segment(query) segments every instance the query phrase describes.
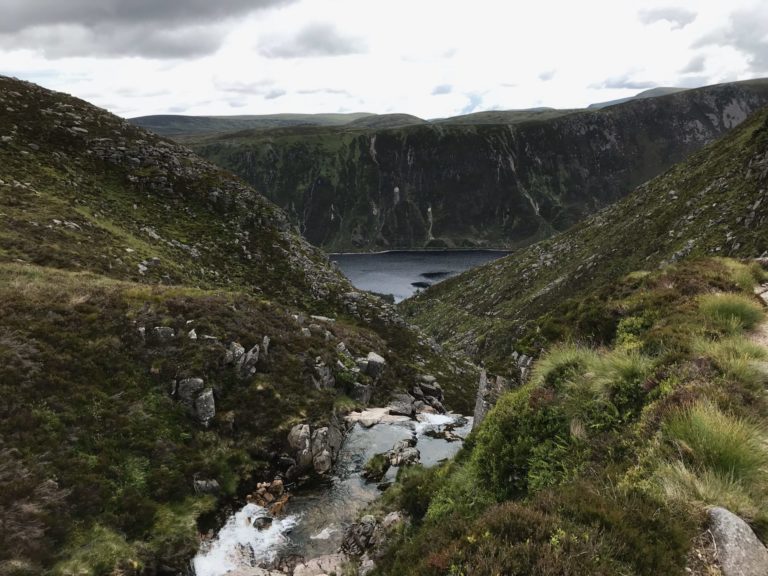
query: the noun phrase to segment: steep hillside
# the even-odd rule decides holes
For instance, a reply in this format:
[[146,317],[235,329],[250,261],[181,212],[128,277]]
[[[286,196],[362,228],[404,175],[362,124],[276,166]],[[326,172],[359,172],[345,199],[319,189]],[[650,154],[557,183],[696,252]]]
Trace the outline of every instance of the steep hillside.
[[[634,191],[625,199],[591,217],[565,233],[440,284],[403,305],[411,318],[441,340],[483,359],[501,373],[510,372],[513,349],[530,353],[572,332],[587,335],[596,342],[611,338],[616,329],[616,315],[603,316],[601,302],[611,290],[608,283],[634,270],[650,270],[685,257],[712,255],[756,257],[768,252],[768,195],[768,110],[755,115],[735,131]],[[576,317],[587,325],[576,326]]]
[[[339,415],[357,405],[385,401],[427,373],[441,378],[449,405],[468,411],[475,377],[471,370],[446,358],[377,298],[355,291],[318,251],[302,240],[278,208],[242,182],[180,147],[77,99],[0,76],[0,483],[0,574],[28,575],[179,574],[199,544],[198,533],[215,527],[222,511],[260,481],[281,473],[287,480],[327,470],[338,449]],[[315,432],[309,461],[290,447],[287,434],[298,424],[309,424]]]
[[177,138],[199,134],[207,134],[224,133],[242,130],[255,129],[263,129],[296,126],[337,126],[360,120],[373,115],[366,113],[332,114],[285,114],[259,115],[206,116],[164,115],[154,115],[131,118],[128,122],[163,136],[167,136]]
[[[569,330],[551,341],[523,384],[512,385],[471,436],[455,460],[437,469],[412,468],[404,471],[368,520],[378,536],[361,560],[376,559],[375,574],[552,576],[761,575],[768,571],[768,486],[764,480],[768,457],[768,404],[766,400],[768,333],[764,301],[768,301],[768,273],[758,262],[716,258],[688,259],[653,272],[637,270],[607,283],[597,299],[574,298],[568,311]],[[617,327],[596,346],[591,345],[595,317],[613,319]],[[409,520],[388,531],[386,527],[406,514]]]
[[546,111],[533,113],[533,119],[486,124],[439,123],[388,129],[302,128],[241,133],[201,139],[193,148],[210,160],[241,175],[285,210],[311,243],[332,250],[435,246],[524,246],[564,230],[586,216],[626,195],[630,190],[721,135],[768,102],[768,81],[750,81],[686,91],[661,97],[638,100],[600,110],[566,113]]

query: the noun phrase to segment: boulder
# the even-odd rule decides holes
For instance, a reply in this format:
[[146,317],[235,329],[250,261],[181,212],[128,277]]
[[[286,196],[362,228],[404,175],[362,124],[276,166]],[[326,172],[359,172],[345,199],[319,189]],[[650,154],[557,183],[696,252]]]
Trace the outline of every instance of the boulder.
[[264,335],[263,339],[262,340],[262,353],[265,358],[269,356],[269,349],[271,341],[270,337],[268,335]]
[[207,388],[195,399],[194,409],[195,415],[201,423],[206,425],[215,417],[215,401],[213,391],[211,388]]
[[413,397],[407,394],[400,394],[394,396],[388,408],[389,415],[400,415],[410,417],[414,415]]
[[228,347],[225,354],[224,360],[224,364],[227,365],[232,364],[238,362],[245,353],[244,347],[237,342],[231,342]]
[[373,352],[369,352],[367,358],[366,373],[370,376],[375,379],[380,376],[384,369],[385,363],[385,359],[377,353]]
[[315,472],[318,474],[323,475],[331,471],[333,464],[333,458],[329,450],[323,450],[323,451],[313,456],[312,464]]
[[369,385],[365,385],[355,382],[349,392],[350,397],[354,400],[363,404],[367,404],[370,400],[372,396],[373,387]]
[[407,447],[394,451],[390,454],[390,463],[392,466],[399,467],[412,465],[418,463],[420,459],[420,453],[418,449],[414,447]]
[[765,576],[768,572],[768,551],[744,520],[724,508],[714,507],[708,511],[711,531],[716,545],[718,562],[724,576]]
[[213,479],[214,480],[193,480],[193,487],[196,494],[218,494],[220,491],[220,486],[217,480]]
[[291,430],[288,437],[288,441],[291,448],[297,451],[309,448],[311,439],[311,432],[309,424],[296,424]]
[[179,381],[176,389],[176,393],[179,401],[189,409],[193,409],[196,398],[204,390],[204,380],[201,378],[186,378]]
[[347,559],[344,554],[331,554],[311,559],[302,564],[298,564],[294,569],[293,576],[321,576],[333,574],[339,575],[344,574],[344,570]]
[[259,355],[260,349],[259,345],[254,345],[247,353],[241,356],[238,362],[238,369],[241,377],[246,378],[255,374],[256,372],[256,366],[259,360]]
[[311,378],[313,384],[317,390],[335,389],[336,381],[331,368],[321,361],[320,363],[316,364],[314,368],[314,373]]
[[349,555],[360,556],[366,552],[370,546],[377,526],[376,520],[372,515],[367,515],[362,517],[359,521],[350,526],[346,531],[341,546],[341,550]]
[[436,382],[434,381],[430,383],[421,382],[418,387],[421,391],[424,396],[430,396],[442,401],[444,397],[442,387]]

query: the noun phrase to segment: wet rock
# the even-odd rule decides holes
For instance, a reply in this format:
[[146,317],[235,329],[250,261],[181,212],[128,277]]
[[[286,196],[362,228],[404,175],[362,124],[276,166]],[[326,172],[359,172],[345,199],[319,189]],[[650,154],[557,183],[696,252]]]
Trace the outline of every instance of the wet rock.
[[442,388],[436,381],[430,383],[420,382],[419,387],[424,396],[430,396],[442,401],[444,396]]
[[294,569],[293,576],[323,576],[333,574],[340,575],[344,574],[345,566],[347,562],[347,557],[343,554],[332,554],[318,557],[308,560],[302,564],[298,564]]
[[272,525],[273,519],[271,516],[263,516],[253,519],[252,525],[258,530],[263,530],[268,528]]
[[407,394],[400,394],[395,396],[389,405],[388,410],[389,414],[394,415],[400,415],[410,417],[414,415],[413,397]]
[[724,508],[714,507],[708,511],[710,523],[710,528],[717,547],[717,559],[724,576],[765,576],[768,572],[768,551],[744,520]]
[[374,352],[370,352],[366,358],[367,362],[365,370],[368,375],[375,379],[380,376],[384,369],[385,363],[385,358]]
[[345,533],[341,546],[341,550],[347,554],[355,556],[360,556],[367,551],[371,544],[377,524],[376,520],[372,515],[367,515],[362,517],[359,521],[349,527]]
[[419,450],[415,448],[415,440],[411,439],[404,439],[397,442],[393,448],[389,453],[389,459],[390,465],[396,467],[413,465],[419,462],[420,458],[420,454]]

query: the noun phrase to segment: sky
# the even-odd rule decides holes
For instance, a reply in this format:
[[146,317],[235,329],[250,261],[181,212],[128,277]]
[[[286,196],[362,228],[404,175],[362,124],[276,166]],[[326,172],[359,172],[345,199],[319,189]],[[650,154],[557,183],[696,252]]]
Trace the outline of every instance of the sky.
[[571,108],[628,96],[655,86],[691,87],[768,76],[768,2],[762,0],[697,1],[571,0],[260,0],[0,0],[0,72],[78,96],[124,117],[157,114],[209,115],[336,112],[409,113],[426,119],[487,110],[540,107]]

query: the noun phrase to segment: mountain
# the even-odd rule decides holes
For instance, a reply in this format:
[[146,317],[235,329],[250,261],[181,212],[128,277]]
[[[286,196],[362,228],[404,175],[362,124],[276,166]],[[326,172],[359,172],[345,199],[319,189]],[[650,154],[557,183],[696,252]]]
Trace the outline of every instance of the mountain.
[[768,80],[757,80],[715,86],[629,102],[600,110],[489,113],[494,123],[467,123],[461,120],[381,129],[354,129],[350,127],[297,127],[243,132],[197,139],[190,144],[201,155],[244,178],[284,209],[311,243],[329,250],[364,250],[388,248],[455,247],[522,247],[567,229],[581,219],[626,195],[629,191],[720,136],[768,102]]
[[294,126],[334,126],[347,124],[374,115],[365,113],[331,114],[293,114],[285,113],[268,115],[198,116],[172,115],[154,115],[131,118],[129,122],[163,136],[178,138],[198,134],[224,133],[242,130],[276,128]]
[[[567,334],[575,316],[586,314],[591,307],[599,308],[603,287],[625,274],[639,270],[653,270],[665,264],[697,256],[768,256],[768,195],[768,110],[758,113],[728,135],[635,190],[623,200],[595,214],[568,231],[492,263],[440,283],[404,305],[411,319],[448,345],[465,350],[502,373],[511,369],[510,358],[514,350],[534,354],[550,341]],[[604,329],[614,327],[610,318],[592,317],[595,340],[599,343]]]
[[[301,238],[279,209],[246,184],[184,148],[73,97],[0,76],[0,493],[0,574],[177,574],[187,570],[202,533],[219,526],[225,512],[261,480],[327,472],[340,446],[340,415],[369,401],[383,403],[427,373],[441,379],[447,405],[469,411],[476,377],[472,368],[440,353],[422,334],[406,326],[389,304],[353,289],[320,252]],[[296,426],[312,435],[312,452],[297,451],[287,437]]]
[[608,101],[590,104],[587,108],[591,109],[599,109],[639,99],[652,98],[685,91],[685,88],[669,87],[658,87],[643,91],[631,97],[622,98]]

